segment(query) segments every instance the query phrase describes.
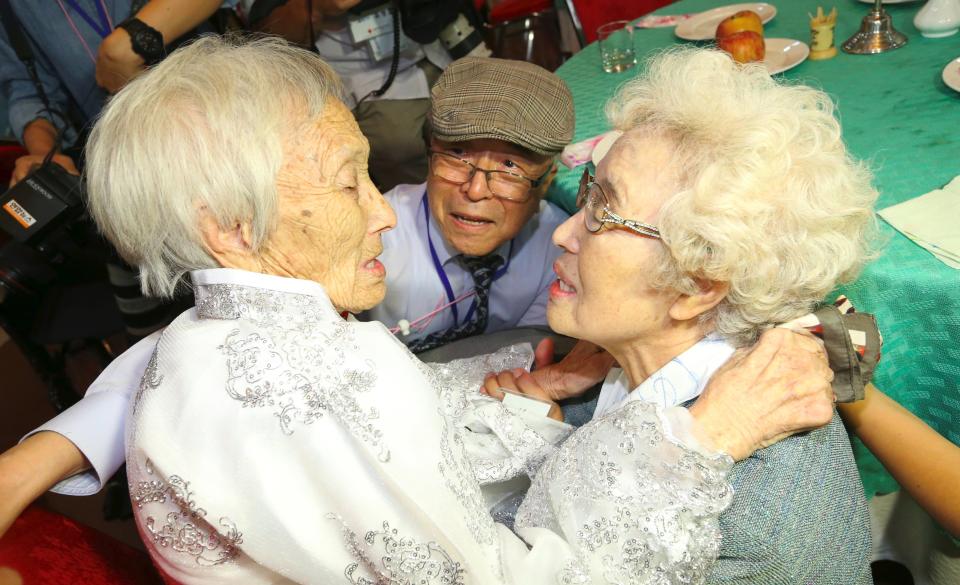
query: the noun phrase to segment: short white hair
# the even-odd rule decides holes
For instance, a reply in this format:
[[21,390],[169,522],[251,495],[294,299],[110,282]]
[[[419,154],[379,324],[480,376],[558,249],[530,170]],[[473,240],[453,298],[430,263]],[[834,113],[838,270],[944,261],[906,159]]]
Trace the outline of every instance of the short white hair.
[[174,52],[162,62],[133,81],[109,101],[91,134],[87,149],[87,183],[90,212],[99,227],[125,260],[139,268],[143,293],[169,297],[186,271],[219,266],[204,248],[199,229],[198,208],[205,207],[223,228],[237,222],[249,222],[256,251],[269,238],[277,223],[276,175],[281,166],[283,136],[320,115],[328,98],[340,96],[340,83],[334,71],[316,55],[275,38],[251,38],[206,36]]
[[688,293],[698,291],[698,280],[730,283],[729,295],[716,307],[701,318],[738,346],[751,343],[764,329],[807,313],[838,284],[853,279],[869,256],[876,224],[872,209],[877,195],[865,165],[852,159],[845,148],[831,99],[823,92],[810,87],[775,82],[761,65],[739,66],[724,53],[715,50],[684,48],[658,54],[650,60],[643,75],[624,85],[606,107],[609,120],[616,129],[663,137],[673,143],[680,191],[664,204],[657,221],[665,245],[654,284]]

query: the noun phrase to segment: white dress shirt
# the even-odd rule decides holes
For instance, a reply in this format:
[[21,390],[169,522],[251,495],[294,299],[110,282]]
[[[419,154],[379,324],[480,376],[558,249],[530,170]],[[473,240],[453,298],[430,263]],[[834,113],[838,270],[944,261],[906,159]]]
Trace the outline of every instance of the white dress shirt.
[[[384,250],[381,259],[387,270],[387,296],[381,304],[360,316],[360,320],[379,320],[391,329],[402,319],[412,322],[449,300],[430,251],[431,242],[452,289],[454,300],[475,287],[472,276],[459,262],[459,253],[445,241],[436,223],[424,208],[426,184],[414,185],[399,185],[384,195],[397,214],[397,227],[383,235]],[[553,204],[543,200],[539,212],[532,217],[512,241],[502,244],[497,251],[505,261],[490,288],[487,332],[527,326],[546,326],[547,290],[554,279],[553,264],[562,251],[551,242],[553,230],[569,217]],[[405,343],[451,327],[455,325],[453,309],[447,308],[435,316],[425,329],[402,338]],[[463,323],[474,300],[470,297],[457,304],[459,323]]]
[[96,494],[124,462],[124,433],[130,398],[137,388],[162,332],[157,331],[141,340],[111,362],[90,386],[81,400],[43,425],[27,434],[23,439],[42,431],[56,432],[71,441],[82,453],[91,465],[90,469],[72,476],[60,482],[50,490],[56,493],[79,496]]
[[[383,85],[388,77],[391,66],[391,57],[374,61],[365,46],[354,46],[349,29],[323,31],[318,37],[315,45],[319,54],[340,76],[346,90],[345,103],[351,110],[363,98]],[[411,41],[406,49],[401,48],[397,74],[391,86],[383,96],[370,96],[366,100],[401,100],[430,98],[430,88],[425,74],[416,64],[425,58],[442,71],[452,60],[438,40],[424,46]]]
[[736,349],[720,337],[712,334],[703,338],[693,346],[673,359],[645,380],[631,392],[629,388],[629,380],[624,369],[614,368],[609,372],[601,389],[593,419],[597,419],[618,409],[628,402],[637,400],[655,404],[664,409],[681,405],[698,397],[703,391],[715,371],[728,361]]

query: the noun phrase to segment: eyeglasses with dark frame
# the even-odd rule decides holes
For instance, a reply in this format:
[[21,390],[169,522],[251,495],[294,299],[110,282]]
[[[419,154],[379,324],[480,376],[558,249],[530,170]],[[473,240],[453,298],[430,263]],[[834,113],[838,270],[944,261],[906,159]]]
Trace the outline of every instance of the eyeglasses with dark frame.
[[430,149],[432,160],[431,168],[434,175],[453,183],[462,184],[470,182],[478,171],[484,173],[489,190],[495,196],[499,198],[520,203],[528,202],[532,190],[542,185],[544,181],[553,168],[552,164],[539,178],[533,179],[512,171],[483,169],[478,167],[471,162],[451,153]]
[[592,233],[597,233],[607,224],[628,230],[638,235],[659,239],[661,238],[659,229],[652,225],[635,220],[623,218],[609,209],[609,201],[602,188],[586,168],[581,179],[576,201],[577,208],[584,210],[584,223],[587,230]]

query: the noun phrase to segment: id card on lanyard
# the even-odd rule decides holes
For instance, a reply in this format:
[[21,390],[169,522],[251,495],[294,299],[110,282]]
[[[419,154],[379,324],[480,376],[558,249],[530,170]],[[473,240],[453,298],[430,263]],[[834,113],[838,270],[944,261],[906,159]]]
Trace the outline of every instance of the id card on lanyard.
[[[436,273],[443,287],[454,318],[454,326],[458,326],[461,322],[457,305],[454,301],[456,300],[452,286],[440,260],[432,241],[429,210],[426,190],[421,201],[426,223],[427,244]],[[494,282],[506,274],[511,262],[514,241],[511,240],[504,266],[495,272],[493,278]],[[469,308],[464,318],[463,323],[469,322],[476,308],[476,299],[474,299]]]

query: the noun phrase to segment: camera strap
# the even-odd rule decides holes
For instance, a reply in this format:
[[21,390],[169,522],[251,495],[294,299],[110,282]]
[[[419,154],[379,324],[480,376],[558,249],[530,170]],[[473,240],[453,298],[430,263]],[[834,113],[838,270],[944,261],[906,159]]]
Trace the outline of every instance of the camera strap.
[[10,0],[0,0],[0,19],[6,32],[12,48],[19,59],[24,65],[34,85],[38,95],[44,106],[44,111],[51,115],[59,118],[62,122],[64,127],[58,133],[57,140],[58,146],[64,129],[68,125],[72,125],[78,130],[83,126],[76,123],[76,118],[53,108],[37,72],[36,67],[36,57],[20,21],[13,10]]

